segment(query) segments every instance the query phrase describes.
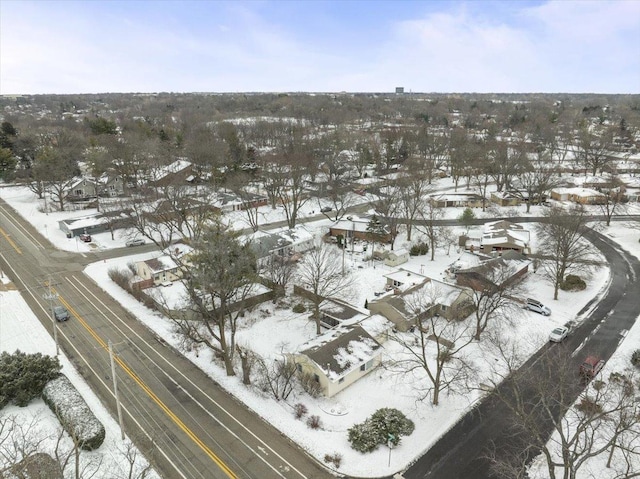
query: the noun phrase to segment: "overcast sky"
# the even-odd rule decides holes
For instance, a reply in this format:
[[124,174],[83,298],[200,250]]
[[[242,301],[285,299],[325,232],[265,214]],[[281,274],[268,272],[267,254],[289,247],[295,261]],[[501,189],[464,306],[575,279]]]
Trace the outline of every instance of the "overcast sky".
[[213,1],[85,1],[77,2],[0,0],[0,94],[131,92],[236,92],[241,91],[388,92],[400,85],[413,92],[521,92],[640,93],[640,1],[481,1],[459,2],[415,1]]

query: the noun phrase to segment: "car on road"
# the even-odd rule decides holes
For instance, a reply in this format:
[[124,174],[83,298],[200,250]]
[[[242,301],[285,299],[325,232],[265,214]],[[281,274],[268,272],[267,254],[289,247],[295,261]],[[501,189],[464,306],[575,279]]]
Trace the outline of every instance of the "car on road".
[[79,234],[79,239],[84,242],[91,242],[92,240],[91,235],[87,234],[81,234],[80,236]]
[[604,365],[604,360],[603,360],[596,356],[587,356],[583,362],[580,367],[580,376],[584,379],[589,380],[593,378],[600,372]]
[[531,311],[541,314],[545,316],[549,316],[551,314],[551,310],[547,307],[538,301],[534,299],[528,298],[525,303],[525,308]]
[[561,342],[567,337],[569,330],[567,327],[561,326],[563,327],[558,327],[553,330],[550,334],[549,339],[552,342],[557,342],[557,343]]
[[332,207],[328,206],[324,206],[326,207],[322,207],[320,211],[322,213],[327,213],[332,211]]
[[64,307],[62,306],[55,306],[53,309],[53,314],[55,319],[60,322],[68,320],[70,317],[69,311]]
[[131,239],[126,242],[126,246],[129,247],[144,245],[145,244],[145,240],[141,238],[133,238],[135,239]]

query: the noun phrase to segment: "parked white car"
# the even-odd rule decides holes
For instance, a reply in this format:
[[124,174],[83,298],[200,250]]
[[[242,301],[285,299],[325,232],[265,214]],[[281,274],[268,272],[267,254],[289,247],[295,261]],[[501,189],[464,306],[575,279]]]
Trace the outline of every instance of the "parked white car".
[[551,314],[551,310],[538,301],[530,298],[528,298],[525,303],[525,308],[531,311],[541,314],[545,316],[549,316]]
[[567,337],[569,330],[567,327],[557,327],[550,333],[549,340],[552,342],[557,342],[557,343],[561,342]]
[[141,238],[135,238],[137,239],[132,239],[127,241],[126,244],[127,247],[138,246],[143,245],[145,244],[145,240]]

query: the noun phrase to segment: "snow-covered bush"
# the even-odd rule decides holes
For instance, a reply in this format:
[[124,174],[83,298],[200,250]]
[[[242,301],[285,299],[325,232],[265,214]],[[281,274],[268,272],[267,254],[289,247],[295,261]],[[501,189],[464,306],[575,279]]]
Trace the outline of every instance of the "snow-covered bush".
[[96,418],[80,394],[66,376],[61,375],[57,378],[48,382],[43,391],[42,396],[45,402],[56,415],[65,430],[82,449],[90,451],[99,448],[105,438],[105,429],[101,422]]
[[399,444],[401,436],[411,435],[415,427],[414,423],[398,410],[393,408],[383,408],[378,410],[369,418],[363,423],[355,425],[348,430],[348,437],[353,449],[363,452],[370,452],[376,449],[378,445],[390,442],[395,446]]
[[59,375],[61,367],[58,359],[38,353],[32,354],[27,354],[20,351],[10,354],[4,351],[0,356],[0,409],[11,402],[21,407],[27,406],[31,400],[40,396],[47,382]]
[[586,289],[586,283],[583,279],[576,275],[567,275],[564,281],[560,283],[560,288],[565,291],[581,291]]
[[638,349],[634,351],[631,356],[631,361],[632,365],[637,366],[635,367],[640,367],[640,349]]

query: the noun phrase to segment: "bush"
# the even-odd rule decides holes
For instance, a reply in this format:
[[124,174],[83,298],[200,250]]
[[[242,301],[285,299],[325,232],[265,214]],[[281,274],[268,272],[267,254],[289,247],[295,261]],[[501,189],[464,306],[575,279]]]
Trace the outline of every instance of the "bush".
[[296,419],[300,419],[307,414],[308,410],[308,409],[305,405],[301,403],[297,403],[294,407],[295,417]]
[[46,384],[51,380],[59,376],[61,368],[58,358],[42,355],[41,353],[27,354],[18,350],[12,354],[4,352],[0,355],[0,408],[12,402],[21,407],[27,406],[31,400],[40,396]]
[[293,306],[292,311],[299,314],[306,312],[306,308],[304,304],[302,303],[297,303],[297,304]]
[[325,463],[331,463],[336,467],[334,468],[339,469],[341,464],[342,459],[342,455],[338,453],[335,453],[331,455],[329,454],[325,454],[324,459]]
[[410,253],[409,251],[410,256],[416,256],[425,255],[429,252],[429,247],[427,243],[421,242],[421,243],[414,245],[410,248]]
[[307,420],[307,426],[312,429],[319,429],[321,426],[321,422],[320,417],[316,415],[311,415]]
[[56,415],[62,426],[78,445],[81,449],[89,451],[94,450],[101,446],[105,438],[105,429],[101,422],[96,418],[80,394],[66,376],[61,375],[56,379],[48,382],[42,393],[43,400]]
[[581,291],[586,289],[586,282],[579,277],[575,275],[567,275],[564,281],[559,284],[560,288],[565,291]]
[[377,411],[363,423],[355,425],[348,430],[348,439],[353,449],[362,452],[370,452],[374,450],[381,444],[385,444],[389,441],[396,446],[400,443],[400,436],[406,436],[412,434],[415,428],[414,423],[406,417],[403,413],[396,409],[390,408],[382,408]]
[[579,411],[583,412],[587,416],[591,417],[602,412],[602,406],[592,399],[588,397],[584,397],[581,401],[576,407]]
[[115,268],[110,268],[108,271],[109,278],[122,288],[128,291],[130,290],[129,283],[129,279],[130,279],[129,275],[125,272]]
[[298,375],[299,382],[305,392],[314,398],[318,397],[321,392],[321,386],[319,382],[315,378],[312,374],[307,373],[303,373]]
[[632,365],[637,366],[635,367],[640,367],[640,349],[638,349],[634,351],[631,356],[631,361]]

